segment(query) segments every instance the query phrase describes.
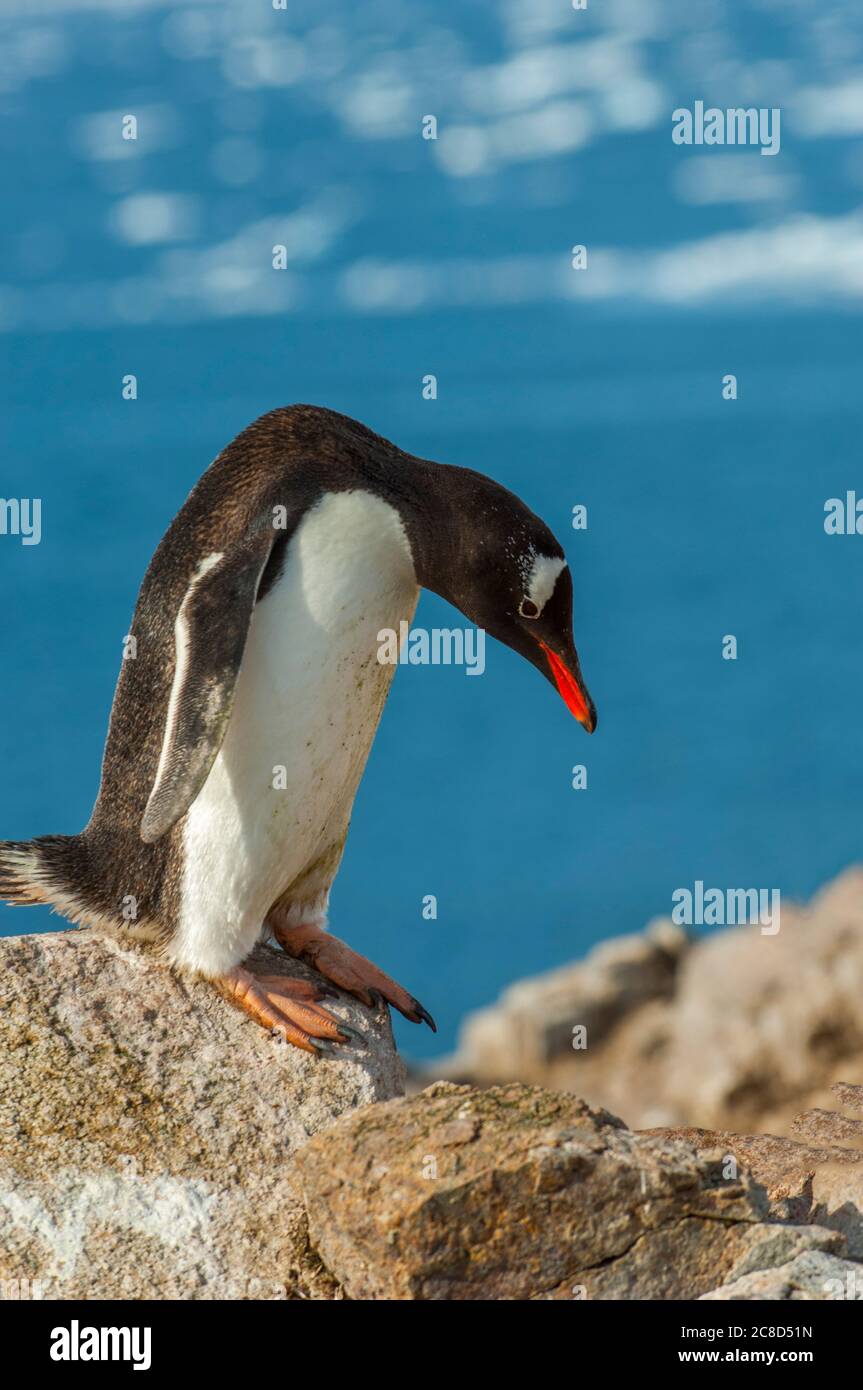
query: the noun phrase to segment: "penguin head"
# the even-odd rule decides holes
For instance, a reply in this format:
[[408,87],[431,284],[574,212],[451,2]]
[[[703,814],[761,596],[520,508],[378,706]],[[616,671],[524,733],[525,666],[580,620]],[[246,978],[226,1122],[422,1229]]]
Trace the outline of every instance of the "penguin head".
[[485,505],[475,514],[469,536],[463,530],[460,554],[445,594],[471,621],[530,661],[556,689],[572,714],[590,734],[597,724],[596,710],[583,679],[572,630],[573,589],[570,571],[562,547],[548,527],[515,496],[492,484],[494,490],[483,499]]

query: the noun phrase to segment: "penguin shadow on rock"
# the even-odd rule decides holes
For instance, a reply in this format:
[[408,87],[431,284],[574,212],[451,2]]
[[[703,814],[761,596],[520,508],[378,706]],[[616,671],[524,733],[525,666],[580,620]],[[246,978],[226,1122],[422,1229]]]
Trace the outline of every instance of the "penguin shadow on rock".
[[[226,447],[200,479],[162,539],[142,581],[112,708],[98,796],[89,824],[80,834],[0,842],[0,896],[13,905],[50,904],[72,922],[155,943],[166,962],[209,981],[260,1024],[308,1053],[332,1053],[350,1031],[320,1004],[328,984],[352,993],[370,1007],[384,999],[412,1022],[435,1022],[414,996],[326,930],[328,898],[342,855],[352,807],[396,667],[379,661],[379,632],[411,621],[422,585],[448,600],[472,622],[521,654],[549,680],[588,733],[597,724],[572,637],[572,584],[562,547],[547,526],[512,493],[479,472],[412,457],[359,423],[329,409],[298,405],[264,414]],[[262,936],[318,971],[323,981],[254,975],[243,965]]]

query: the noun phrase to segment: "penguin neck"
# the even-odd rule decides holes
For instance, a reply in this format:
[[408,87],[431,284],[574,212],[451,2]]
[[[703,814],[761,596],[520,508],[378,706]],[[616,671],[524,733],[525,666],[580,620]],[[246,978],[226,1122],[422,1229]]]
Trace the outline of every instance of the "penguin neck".
[[434,592],[457,607],[462,596],[459,582],[460,558],[463,552],[463,536],[464,518],[453,495],[454,476],[459,470],[450,466],[417,459],[408,479],[401,477],[398,488],[388,488],[388,499],[398,512],[410,544],[417,584]]

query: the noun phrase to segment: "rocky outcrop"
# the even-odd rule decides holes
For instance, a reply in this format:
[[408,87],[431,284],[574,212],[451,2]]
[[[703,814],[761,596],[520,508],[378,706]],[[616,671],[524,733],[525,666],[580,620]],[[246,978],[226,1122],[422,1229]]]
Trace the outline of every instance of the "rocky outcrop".
[[[183,980],[145,954],[82,931],[0,940],[0,1280],[33,1280],[49,1298],[245,1298],[326,1297],[338,1292],[308,1247],[303,1206],[294,1186],[294,1160],[300,1148],[347,1112],[402,1092],[402,1072],[385,1012],[375,1014],[343,995],[332,1008],[363,1034],[363,1044],[349,1045],[338,1059],[315,1059],[272,1038],[204,985]],[[288,973],[285,955],[263,948],[268,974]],[[290,973],[310,974],[291,960]]]
[[[802,1117],[797,1140],[692,1128],[636,1133],[612,1114],[572,1095],[518,1083],[481,1089],[441,1082],[406,1099],[387,1017],[341,995],[332,1007],[363,1035],[334,1059],[314,1059],[271,1038],[208,988],[179,978],[147,954],[83,932],[0,941],[0,1285],[55,1298],[514,1300],[759,1298],[855,1298],[863,1251],[860,1131],[863,1088],[837,1088],[831,1109]],[[254,965],[276,974],[289,962],[265,947]]]
[[724,1301],[810,1301],[863,1300],[863,1267],[820,1250],[806,1250],[790,1261],[776,1268],[761,1269],[741,1276],[701,1296],[701,1300]]
[[670,922],[657,920],[642,934],[600,943],[584,961],[536,977],[518,981],[506,990],[496,1006],[470,1014],[463,1025],[459,1053],[447,1065],[456,1080],[461,1072],[482,1084],[513,1080],[540,1081],[560,1059],[572,1059],[574,1030],[584,1029],[590,1047],[612,1036],[617,1028],[633,1014],[653,1002],[672,999],[678,969],[690,943],[685,932]]
[[842,1233],[850,1255],[863,1261],[863,1118],[863,1087],[839,1082],[832,1088],[833,1102],[852,1114],[841,1114],[834,1110],[806,1111],[794,1120],[792,1129],[810,1143],[769,1135],[744,1135],[693,1128],[657,1129],[649,1132],[656,1138],[689,1143],[697,1152],[711,1152],[718,1148],[733,1156],[739,1166],[749,1171],[766,1192],[772,1214],[780,1220],[813,1224]]
[[353,1113],[313,1141],[297,1157],[312,1244],[332,1277],[350,1298],[439,1300],[698,1299],[721,1283],[785,1265],[812,1252],[844,1257],[847,1243],[840,1231],[781,1223],[772,1219],[765,1191],[720,1145],[701,1153],[677,1139],[632,1133],[616,1118],[572,1097],[518,1084],[481,1091],[440,1082],[423,1093]]
[[643,934],[603,943],[581,963],[511,987],[497,1005],[467,1019],[457,1055],[426,1071],[425,1081],[436,1077],[485,1085],[516,1079],[572,1091],[619,1114],[634,1127],[695,1125],[709,1128],[787,1134],[799,1109],[830,1105],[830,1086],[839,1080],[863,1080],[863,869],[848,870],[803,910],[783,904],[779,933],[763,934],[758,927],[725,928],[693,941],[669,920],[655,923]]

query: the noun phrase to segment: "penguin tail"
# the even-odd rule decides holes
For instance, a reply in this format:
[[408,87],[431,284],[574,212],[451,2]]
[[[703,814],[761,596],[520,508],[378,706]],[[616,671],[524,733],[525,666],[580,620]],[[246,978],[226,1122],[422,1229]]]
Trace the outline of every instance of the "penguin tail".
[[84,914],[75,899],[73,884],[76,878],[70,871],[78,857],[80,836],[46,836],[27,841],[0,841],[0,900],[14,906],[50,905],[72,920],[80,919]]

